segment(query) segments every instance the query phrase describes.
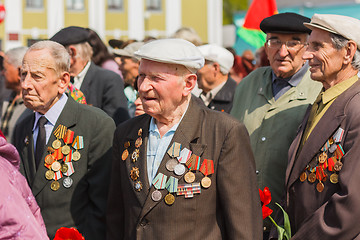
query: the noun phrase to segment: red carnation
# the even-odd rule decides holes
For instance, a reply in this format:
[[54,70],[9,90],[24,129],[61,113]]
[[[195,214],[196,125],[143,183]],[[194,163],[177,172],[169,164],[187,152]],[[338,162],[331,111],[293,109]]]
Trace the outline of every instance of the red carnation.
[[76,228],[72,228],[60,227],[62,228],[58,229],[53,240],[85,240],[85,239],[79,232]]

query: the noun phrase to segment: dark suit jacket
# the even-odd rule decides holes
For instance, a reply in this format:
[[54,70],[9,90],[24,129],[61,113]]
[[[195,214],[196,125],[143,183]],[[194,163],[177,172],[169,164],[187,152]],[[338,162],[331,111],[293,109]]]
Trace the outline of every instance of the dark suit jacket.
[[91,62],[90,66],[85,76],[82,84],[80,89],[86,97],[87,104],[100,108],[113,118],[116,124],[118,124],[130,118],[129,117],[127,106],[127,100],[124,93],[124,86],[123,81],[119,75],[109,70],[104,69],[98,66]]
[[[111,153],[112,137],[115,127],[113,120],[101,110],[93,107],[76,103],[70,96],[56,123],[54,131],[60,123],[73,131],[75,136],[83,136],[84,144],[84,148],[80,150],[81,158],[77,162],[73,161],[75,172],[70,176],[74,181],[72,186],[67,189],[62,186],[64,177],[59,180],[60,185],[60,189],[56,191],[51,190],[50,186],[52,181],[48,181],[45,177],[45,173],[48,169],[44,165],[44,159],[36,172],[34,154],[32,130],[34,120],[34,114],[30,115],[17,125],[14,135],[15,139],[15,145],[21,157],[20,171],[25,176],[40,207],[49,236],[52,240],[57,229],[61,227],[76,227],[83,234],[86,239],[95,239],[93,240],[105,239],[105,214],[111,163]],[[51,146],[52,142],[56,139],[52,132],[47,146]],[[42,159],[49,153],[45,152]],[[24,140],[29,139],[28,143]]]
[[[250,147],[248,134],[244,126],[231,117],[221,112],[209,110],[192,99],[187,111],[176,131],[170,145],[174,142],[180,143],[202,159],[213,159],[215,173],[211,175],[212,185],[207,189],[202,188],[200,194],[195,194],[193,198],[186,199],[182,196],[175,196],[175,202],[172,206],[168,206],[163,199],[158,202],[154,202],[151,197],[154,187],[149,185],[147,173],[147,162],[146,153],[148,138],[148,133],[151,117],[145,114],[130,120],[120,125],[115,132],[114,141],[114,155],[107,218],[108,239],[114,240],[131,239],[202,239],[262,239],[262,225],[261,208],[255,174],[254,158]],[[139,180],[143,183],[143,188],[140,192],[134,191],[134,183],[130,177],[130,171],[134,165],[129,155],[125,161],[120,158],[124,150],[124,143],[130,140],[129,154],[134,150],[134,143],[138,136],[139,127],[143,129],[142,139],[143,143],[140,148],[140,157],[135,164],[139,167],[140,173]],[[179,184],[185,183],[183,176],[179,177],[165,169],[166,162],[171,158],[166,153],[157,171],[169,176],[173,176],[179,179]],[[203,174],[197,170],[195,182],[199,182],[203,178]],[[163,198],[167,194],[167,190],[161,190]]]
[[[359,188],[360,176],[360,160],[359,162],[360,150],[360,81],[357,81],[354,85],[338,96],[315,127],[302,148],[301,152],[297,153],[309,116],[310,108],[307,113],[298,133],[289,150],[289,162],[286,173],[286,209],[289,215],[292,227],[293,239],[324,239],[328,240],[337,239],[360,239],[360,225],[357,220],[360,216],[360,192]],[[318,153],[329,137],[331,137],[340,127],[345,130],[341,143],[345,154],[342,159],[343,166],[339,174],[339,183],[335,184],[331,183],[328,175],[328,180],[324,184],[324,190],[320,194],[316,189],[316,183],[311,183],[307,181],[303,182],[299,180],[300,175],[304,170],[307,165]]]
[[221,89],[215,96],[209,104],[208,107],[214,110],[222,111],[223,112],[230,113],[233,103],[233,98],[234,96],[237,83],[229,76],[225,84]]

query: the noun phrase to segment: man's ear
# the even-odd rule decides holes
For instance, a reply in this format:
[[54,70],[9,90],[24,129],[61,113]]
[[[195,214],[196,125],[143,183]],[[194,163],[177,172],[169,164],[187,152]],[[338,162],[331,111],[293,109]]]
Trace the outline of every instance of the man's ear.
[[20,82],[21,78],[21,67],[19,67],[17,68],[18,74],[18,79]]
[[189,96],[187,95],[191,94],[191,92],[195,86],[197,81],[197,75],[195,74],[187,74],[185,77],[185,83],[183,95],[185,96]]
[[351,40],[350,39],[345,47],[346,52],[344,58],[344,64],[351,64],[352,61],[354,57],[355,53],[357,50],[357,44],[353,41]]
[[62,94],[63,94],[68,87],[70,80],[70,74],[67,72],[62,72],[59,79],[59,93]]

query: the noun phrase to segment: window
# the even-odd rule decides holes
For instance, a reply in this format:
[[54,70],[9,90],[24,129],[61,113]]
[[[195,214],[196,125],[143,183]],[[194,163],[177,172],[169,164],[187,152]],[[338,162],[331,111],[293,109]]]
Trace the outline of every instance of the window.
[[151,11],[161,11],[161,0],[146,0],[146,10]]
[[69,10],[83,10],[85,9],[84,0],[66,0],[66,8]]
[[39,9],[43,8],[43,0],[26,0],[26,8]]
[[111,10],[123,10],[123,0],[110,0],[106,1],[108,2],[108,9]]

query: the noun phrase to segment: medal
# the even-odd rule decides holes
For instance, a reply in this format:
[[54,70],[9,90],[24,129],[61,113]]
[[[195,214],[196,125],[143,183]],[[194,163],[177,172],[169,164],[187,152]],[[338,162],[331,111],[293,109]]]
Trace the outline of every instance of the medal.
[[65,177],[67,178],[64,178],[63,182],[63,186],[66,188],[70,188],[71,187],[73,183],[73,179],[69,177]]
[[167,179],[167,176],[161,173],[158,173],[156,177],[153,179],[152,184],[157,189],[163,189],[165,188],[165,184]]
[[316,186],[317,191],[321,193],[324,189],[324,184],[320,181]]
[[344,132],[344,131],[340,126],[339,128],[336,132],[333,137],[335,143],[337,143],[341,142]]
[[142,138],[140,137],[139,136],[135,142],[135,147],[138,148],[142,145]]
[[57,161],[56,161],[52,163],[51,168],[54,172],[55,172],[59,171],[61,168],[61,164]]
[[178,185],[177,194],[178,196],[185,195],[185,198],[189,198],[193,197],[194,194],[200,194],[201,192],[201,188],[200,183],[194,183],[190,184],[180,184]]
[[341,171],[343,165],[342,162],[338,161],[337,161],[334,166],[334,170],[338,172]]
[[48,180],[52,180],[54,177],[54,172],[51,170],[47,170],[45,173],[45,178]]
[[300,176],[300,181],[303,182],[306,180],[307,176],[306,172],[304,171]]
[[179,163],[179,164],[176,165],[174,169],[174,173],[179,176],[183,175],[185,173],[185,169],[186,170],[184,165]]
[[51,184],[51,190],[56,191],[60,188],[60,185],[58,181],[53,181]]
[[134,189],[138,192],[140,192],[142,189],[142,185],[141,181],[138,181],[134,183]]
[[52,153],[56,150],[52,147],[48,146],[47,149],[48,152]]
[[122,159],[123,161],[126,160],[129,154],[129,153],[127,149],[125,149],[122,154]]
[[172,176],[171,175],[165,185],[165,187],[168,191],[168,192],[172,193],[177,192],[178,184],[178,179]]
[[65,164],[61,164],[61,171],[62,173],[66,173],[68,170],[68,165],[64,163]]
[[50,154],[48,154],[45,158],[45,162],[47,165],[51,165],[55,160],[53,156]]
[[168,153],[170,157],[174,158],[180,156],[181,144],[176,142],[174,142],[168,150],[167,153]]
[[151,194],[152,200],[156,202],[161,200],[162,196],[161,192],[158,190],[156,190]]
[[78,161],[79,160],[81,156],[80,151],[79,153],[76,149],[75,153],[74,151],[72,155],[72,160],[74,161]]
[[52,147],[55,149],[59,149],[61,147],[61,143],[60,139],[62,139],[66,133],[67,129],[66,126],[60,124],[56,129],[55,128],[54,134],[57,139],[52,143]]
[[130,176],[133,181],[137,180],[139,177],[139,168],[135,167],[134,166],[130,172]]
[[318,159],[320,164],[326,163],[324,162],[327,160],[327,156],[326,152],[322,152],[319,156]]
[[128,141],[124,143],[124,147],[127,148],[130,146],[130,142]]
[[175,200],[175,197],[170,193],[168,193],[165,197],[165,203],[170,206],[174,204]]
[[61,149],[61,151],[64,155],[68,155],[69,154],[71,150],[69,146],[68,145],[64,145]]
[[337,145],[336,144],[332,144],[329,149],[330,154],[331,153],[334,153],[337,147]]
[[314,183],[316,180],[316,174],[313,172],[311,172],[308,176],[308,180],[310,183]]
[[186,163],[191,156],[192,155],[192,151],[188,150],[190,149],[185,148],[181,150],[180,155],[181,156],[177,157],[178,161],[181,163]]
[[74,151],[72,150],[70,150],[69,154],[66,155],[63,159],[64,162],[71,162],[72,160],[72,156]]
[[69,154],[71,150],[69,146],[67,144],[71,144],[73,140],[74,134],[74,132],[73,131],[68,129],[66,132],[66,133],[63,139],[66,145],[62,147],[62,153],[65,155]]
[[138,136],[141,136],[142,134],[142,129],[141,127],[138,131]]
[[78,150],[82,149],[84,146],[83,136],[78,136],[74,139],[74,143],[73,141],[72,146],[75,150],[75,152],[73,152],[72,156],[72,160],[77,161],[80,159],[81,155],[79,151]]
[[210,178],[206,176],[207,177],[204,177],[201,181],[201,186],[204,188],[209,188],[211,185],[211,179]]
[[195,170],[193,171],[199,170],[200,166],[200,157],[194,154],[192,154],[190,158],[186,161],[185,165],[187,166],[189,170]]
[[55,149],[59,149],[61,146],[61,141],[57,139],[54,141],[53,140],[52,147]]
[[184,178],[185,182],[189,183],[193,183],[195,180],[195,174],[192,172],[191,171],[187,172],[184,176]]
[[169,160],[166,164],[166,169],[171,172],[174,171],[175,166],[179,163],[178,162],[177,160],[172,158],[172,159]]
[[331,175],[330,176],[330,182],[334,184],[338,183],[338,174],[334,173]]
[[131,156],[133,162],[136,162],[138,160],[139,156],[139,149],[135,149],[132,154],[132,158]]

